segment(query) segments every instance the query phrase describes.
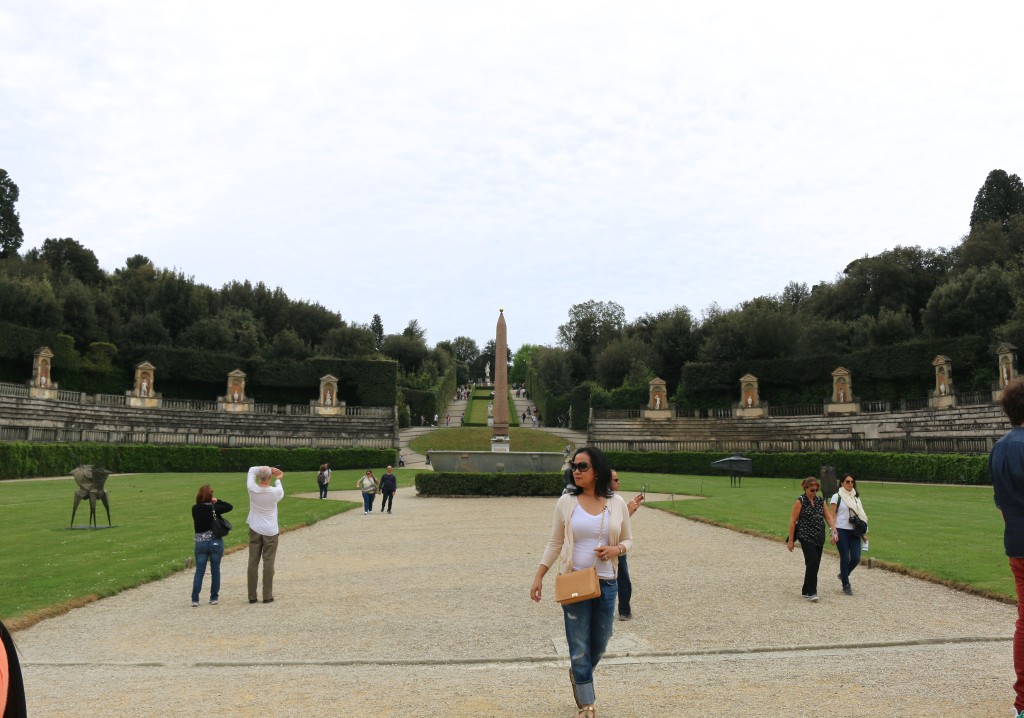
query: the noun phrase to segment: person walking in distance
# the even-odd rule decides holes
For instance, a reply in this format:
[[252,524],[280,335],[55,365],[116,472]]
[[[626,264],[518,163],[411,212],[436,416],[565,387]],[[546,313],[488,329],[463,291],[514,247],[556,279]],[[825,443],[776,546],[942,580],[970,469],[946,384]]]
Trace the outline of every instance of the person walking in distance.
[[317,477],[317,482],[319,490],[319,499],[326,499],[328,495],[328,491],[331,472],[327,463],[325,463],[320,466]]
[[[627,621],[632,619],[631,601],[632,593],[632,586],[628,566],[627,556],[624,554],[618,558],[618,615],[620,621]],[[628,514],[631,518],[645,499],[644,494],[639,494],[627,503]],[[611,470],[611,489],[618,494],[620,483],[617,471]]]
[[[247,486],[250,502],[250,511],[246,522],[249,527],[248,597],[250,605],[257,602],[258,569],[261,559],[263,563],[263,603],[270,603],[274,602],[273,581],[279,534],[277,503],[285,496],[281,480],[283,473],[278,467],[255,466],[248,469]],[[271,479],[275,479],[274,486],[271,486]]]
[[393,467],[389,465],[380,480],[380,490],[382,497],[381,512],[385,512],[385,507],[390,515],[393,502],[393,497],[397,488],[397,479],[393,472]]
[[1024,377],[1018,376],[1010,381],[1004,388],[1000,403],[1012,426],[1011,430],[994,445],[990,453],[989,468],[993,486],[995,503],[1001,514],[1004,522],[1003,541],[1011,572],[1014,577],[1018,603],[1018,613],[1013,636],[1012,653],[1016,678],[1014,683],[1015,699],[1013,711],[1017,718],[1024,716]]

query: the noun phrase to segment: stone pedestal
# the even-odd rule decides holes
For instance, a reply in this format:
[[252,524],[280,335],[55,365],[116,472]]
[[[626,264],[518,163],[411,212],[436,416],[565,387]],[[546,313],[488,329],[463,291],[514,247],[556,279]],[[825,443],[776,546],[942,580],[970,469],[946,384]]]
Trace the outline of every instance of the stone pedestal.
[[736,406],[733,409],[733,416],[736,418],[746,419],[765,418],[769,417],[768,407],[767,403],[763,403],[759,406],[752,407]]
[[491,449],[492,453],[510,453],[510,442],[508,436],[495,436],[491,438]]
[[673,417],[673,412],[669,409],[642,409],[641,414],[642,418],[647,419],[660,421],[669,420]]
[[840,403],[836,402],[827,402],[824,406],[824,415],[844,415],[857,414],[861,413],[861,405],[859,401],[853,401]]

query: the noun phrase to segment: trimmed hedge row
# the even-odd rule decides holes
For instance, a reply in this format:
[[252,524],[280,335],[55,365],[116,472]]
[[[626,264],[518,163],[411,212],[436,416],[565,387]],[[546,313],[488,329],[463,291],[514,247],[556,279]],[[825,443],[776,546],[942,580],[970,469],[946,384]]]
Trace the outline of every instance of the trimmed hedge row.
[[[752,476],[794,478],[818,475],[822,465],[834,466],[837,473],[850,472],[859,479],[933,483],[986,485],[991,484],[987,456],[943,454],[904,454],[877,452],[838,451],[833,452],[785,453],[766,453],[750,452],[743,455],[752,460]],[[617,470],[657,473],[715,475],[710,462],[731,456],[731,452],[630,452],[608,451],[606,455]]]
[[454,472],[434,472],[417,474],[415,484],[418,494],[424,496],[540,496],[551,497],[561,495],[563,488],[562,475],[558,473],[476,473]]
[[931,362],[938,353],[952,357],[960,390],[985,389],[995,379],[996,365],[992,359],[987,341],[981,337],[969,335],[943,339],[916,339],[904,343],[843,354],[729,362],[689,362],[682,367],[680,387],[674,400],[682,408],[729,407],[739,395],[738,379],[749,372],[758,377],[761,399],[777,405],[819,402],[831,392],[831,372],[841,365],[853,373],[855,394],[865,399],[897,401],[901,399],[923,397],[934,384],[934,372]]
[[389,449],[354,448],[337,449],[256,447],[236,448],[178,445],[166,446],[102,444],[94,443],[57,444],[14,442],[0,444],[0,479],[66,475],[78,464],[92,464],[104,467],[118,473],[189,472],[243,472],[253,465],[278,465],[285,471],[315,471],[319,464],[326,462],[334,469],[382,467],[396,462],[396,451]]

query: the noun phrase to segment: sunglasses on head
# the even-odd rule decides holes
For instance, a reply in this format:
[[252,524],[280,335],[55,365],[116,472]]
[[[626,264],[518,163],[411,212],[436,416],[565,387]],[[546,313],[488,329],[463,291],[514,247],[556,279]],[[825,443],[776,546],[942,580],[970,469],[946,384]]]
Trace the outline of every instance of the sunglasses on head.
[[585,472],[591,469],[592,465],[586,461],[576,463],[570,462],[569,466],[572,472]]

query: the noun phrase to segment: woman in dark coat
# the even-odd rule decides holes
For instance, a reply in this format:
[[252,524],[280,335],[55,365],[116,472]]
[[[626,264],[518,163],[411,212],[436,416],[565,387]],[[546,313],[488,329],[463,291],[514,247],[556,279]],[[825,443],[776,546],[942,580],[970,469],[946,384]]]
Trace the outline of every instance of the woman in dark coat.
[[218,605],[220,584],[220,564],[224,551],[224,539],[214,535],[212,529],[214,510],[219,515],[229,512],[234,508],[230,503],[216,498],[210,485],[206,484],[200,487],[196,497],[196,502],[192,509],[195,535],[194,539],[195,571],[191,600],[192,607],[198,607],[203,580],[207,564],[211,566],[211,582],[210,605]]

